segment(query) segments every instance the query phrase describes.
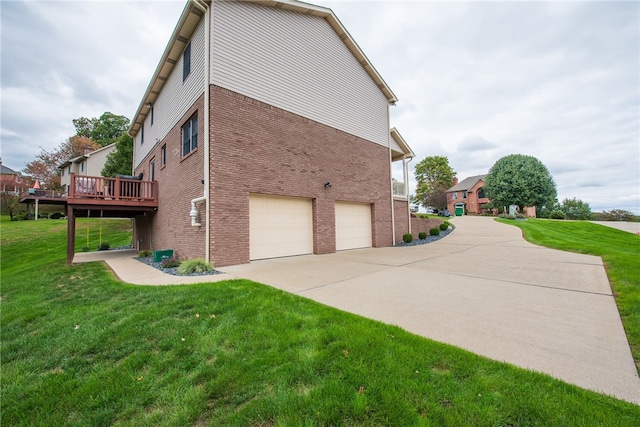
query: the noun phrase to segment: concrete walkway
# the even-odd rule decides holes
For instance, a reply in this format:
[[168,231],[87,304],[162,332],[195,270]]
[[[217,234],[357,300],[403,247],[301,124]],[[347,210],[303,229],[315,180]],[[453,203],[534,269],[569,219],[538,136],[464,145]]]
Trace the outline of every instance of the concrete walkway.
[[640,233],[640,222],[635,222],[613,221],[591,221],[592,223],[601,225],[636,234]]
[[442,342],[449,343],[490,358],[545,373],[573,384],[640,404],[640,382],[602,262],[599,257],[569,253],[535,246],[524,241],[518,228],[498,223],[486,217],[459,217],[454,219],[457,229],[443,240],[422,246],[355,250],[317,256],[303,256],[257,261],[248,264],[221,268],[227,274],[209,277],[158,279],[163,273],[130,258],[126,264],[111,260],[106,261],[120,278],[128,282],[141,284],[180,283],[184,280],[208,281],[239,277],[270,285],[346,311],[399,326],[413,333]]

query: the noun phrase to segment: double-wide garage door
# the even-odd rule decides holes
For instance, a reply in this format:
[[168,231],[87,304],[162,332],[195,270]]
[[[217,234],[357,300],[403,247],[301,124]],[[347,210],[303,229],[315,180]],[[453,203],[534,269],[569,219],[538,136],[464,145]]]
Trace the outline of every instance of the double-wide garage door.
[[[254,260],[287,256],[309,254],[313,253],[313,208],[311,199],[287,197],[269,196],[253,194],[249,197],[250,233],[250,259]],[[336,202],[335,207],[335,228],[336,250],[342,250],[372,247],[371,204]],[[319,236],[323,239],[332,238],[329,236]]]
[[257,195],[250,195],[250,259],[253,260],[307,254],[313,253],[313,211],[311,199]]
[[336,250],[342,250],[362,248],[367,248],[372,246],[372,233],[371,210],[371,205],[369,204],[342,202],[336,202],[335,207]]

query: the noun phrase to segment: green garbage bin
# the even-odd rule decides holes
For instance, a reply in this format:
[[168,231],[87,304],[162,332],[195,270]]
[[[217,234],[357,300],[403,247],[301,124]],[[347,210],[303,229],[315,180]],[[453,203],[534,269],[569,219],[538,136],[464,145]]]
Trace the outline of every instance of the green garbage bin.
[[171,258],[173,255],[173,250],[169,249],[167,250],[161,250],[153,251],[153,258],[154,262],[161,262],[164,257]]
[[455,216],[463,216],[464,214],[464,207],[462,206],[456,206],[455,209]]

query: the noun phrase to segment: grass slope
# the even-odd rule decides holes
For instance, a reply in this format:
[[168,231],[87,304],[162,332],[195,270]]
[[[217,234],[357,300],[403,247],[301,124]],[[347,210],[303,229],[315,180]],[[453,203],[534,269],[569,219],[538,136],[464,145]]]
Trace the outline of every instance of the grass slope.
[[348,314],[272,288],[244,280],[174,287],[141,287],[120,283],[101,262],[64,267],[65,230],[55,221],[1,223],[2,271],[0,298],[2,385],[0,398],[2,425],[27,426],[87,425],[252,426],[391,425],[565,426],[569,425],[636,426],[640,421],[640,407],[575,387],[549,377],[483,358],[453,347],[414,336],[398,328]]
[[530,219],[526,221],[501,221],[522,228],[525,239],[534,244],[562,250],[594,255],[599,256],[603,259],[620,314],[636,365],[640,370],[640,237],[631,233],[622,231],[601,225],[582,221],[534,220]]

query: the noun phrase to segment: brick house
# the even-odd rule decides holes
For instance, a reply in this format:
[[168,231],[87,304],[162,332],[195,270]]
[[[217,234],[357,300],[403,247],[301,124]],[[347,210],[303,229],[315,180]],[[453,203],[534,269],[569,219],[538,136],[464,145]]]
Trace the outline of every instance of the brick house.
[[26,191],[33,185],[33,180],[29,177],[25,177],[19,172],[17,172],[3,165],[0,158],[0,192],[5,193],[9,193],[17,196]]
[[469,213],[476,214],[484,213],[487,210],[480,207],[485,204],[490,203],[489,199],[485,197],[484,190],[485,180],[486,175],[482,175],[472,176],[458,182],[457,178],[454,178],[454,186],[450,188],[446,191],[447,199],[447,209],[454,215],[460,215]]
[[135,218],[134,239],[139,249],[173,249],[178,256],[188,258],[203,257],[218,266],[238,264],[258,259],[303,254],[323,254],[354,248],[391,246],[411,229],[408,195],[408,161],[415,156],[396,128],[390,130],[389,109],[398,99],[330,9],[292,0],[218,1],[188,1],[128,129],[134,140],[134,175],[141,174],[158,184],[158,210]]

